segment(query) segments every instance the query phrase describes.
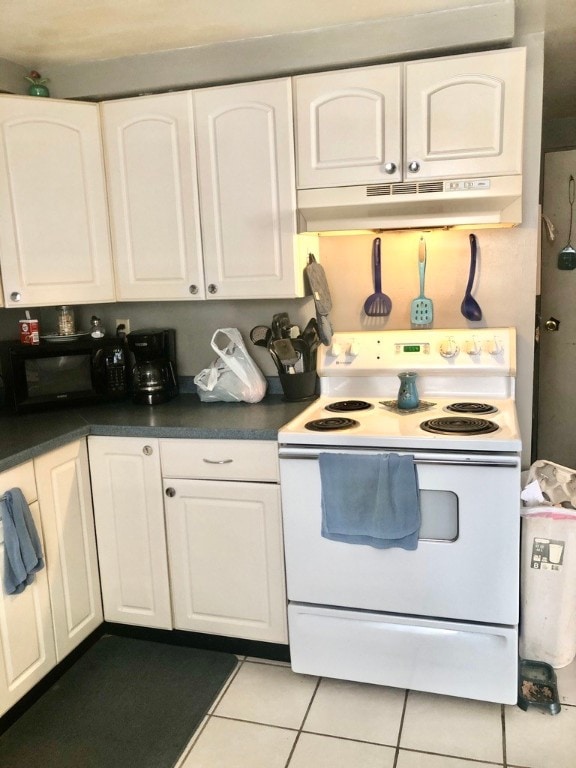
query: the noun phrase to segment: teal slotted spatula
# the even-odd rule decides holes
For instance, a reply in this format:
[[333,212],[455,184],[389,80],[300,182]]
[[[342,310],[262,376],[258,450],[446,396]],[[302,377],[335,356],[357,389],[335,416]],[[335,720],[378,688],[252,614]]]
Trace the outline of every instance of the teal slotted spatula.
[[433,318],[433,304],[431,299],[425,297],[424,293],[424,289],[426,265],[426,244],[425,240],[422,236],[420,239],[418,259],[419,267],[420,295],[412,301],[411,306],[410,320],[412,325],[418,327],[431,326]]

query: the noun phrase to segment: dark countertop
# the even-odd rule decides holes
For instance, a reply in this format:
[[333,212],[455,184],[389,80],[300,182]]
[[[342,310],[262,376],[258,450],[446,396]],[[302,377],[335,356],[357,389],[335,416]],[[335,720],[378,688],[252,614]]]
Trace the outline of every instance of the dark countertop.
[[135,405],[129,401],[120,403],[68,408],[34,414],[14,415],[4,412],[0,413],[0,471],[8,469],[76,439],[91,434],[95,435],[206,439],[231,439],[276,440],[279,428],[288,422],[309,405],[309,401],[301,402],[286,402],[280,395],[268,395],[258,404],[217,402],[204,403],[194,394],[182,394],[167,403],[154,406]]

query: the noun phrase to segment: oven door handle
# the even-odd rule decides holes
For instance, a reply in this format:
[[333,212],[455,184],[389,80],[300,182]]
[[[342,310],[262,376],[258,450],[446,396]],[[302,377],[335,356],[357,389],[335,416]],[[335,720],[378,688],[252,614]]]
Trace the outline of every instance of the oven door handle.
[[[412,455],[414,459],[415,464],[420,465],[456,466],[465,467],[473,466],[490,467],[516,467],[519,463],[519,456],[477,457],[469,460],[465,460],[461,458],[451,457],[434,458],[422,457],[415,454],[401,454],[404,455]],[[285,452],[281,450],[279,456],[281,460],[288,459],[294,459],[317,460],[322,451],[297,451]],[[373,454],[379,452],[372,452],[366,451],[367,455]],[[394,453],[394,451],[389,451],[388,453]],[[350,451],[343,451],[344,454]]]
[[496,460],[488,458],[484,460],[475,459],[468,461],[453,459],[444,460],[418,459],[415,458],[415,464],[440,465],[460,466],[463,467],[471,466],[494,467],[504,467],[517,466],[519,461],[515,458],[507,459],[500,459]]

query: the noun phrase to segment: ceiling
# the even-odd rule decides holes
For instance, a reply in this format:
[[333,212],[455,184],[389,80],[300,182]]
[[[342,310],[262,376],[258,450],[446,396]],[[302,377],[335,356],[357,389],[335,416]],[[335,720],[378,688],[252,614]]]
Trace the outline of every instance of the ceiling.
[[[496,0],[350,0],[249,0],[136,0],[6,0],[0,4],[0,57],[27,67],[38,67],[51,64],[70,64],[212,44],[368,21],[487,4]],[[516,0],[516,27],[528,32],[545,30],[545,73],[544,110],[545,118],[576,117],[576,2],[572,0]]]

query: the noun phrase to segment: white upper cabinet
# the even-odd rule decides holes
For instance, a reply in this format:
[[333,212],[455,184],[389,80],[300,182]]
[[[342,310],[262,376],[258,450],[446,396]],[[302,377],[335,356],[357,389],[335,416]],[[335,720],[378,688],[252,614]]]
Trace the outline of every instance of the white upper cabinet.
[[194,100],[205,277],[209,299],[292,297],[303,295],[302,272],[304,264],[297,253],[295,182],[291,82],[288,78],[198,90],[194,92]]
[[519,48],[492,52],[459,56],[406,64],[406,119],[405,124],[407,176],[415,178],[439,178],[451,176],[512,175],[522,173],[522,148],[525,78],[525,48]]
[[521,175],[525,77],[525,48],[487,52],[295,77],[298,172],[298,188],[304,189],[471,176]]
[[116,264],[117,300],[167,300],[295,297],[304,295],[303,274],[309,243],[303,243],[296,236],[296,215],[291,84],[289,79],[277,80],[121,100],[101,104],[114,258]]
[[108,216],[98,106],[94,104],[39,98],[1,95],[0,102],[0,255],[5,303],[8,307],[114,301],[114,288],[108,225]]
[[106,159],[109,203],[118,300],[172,299],[181,300],[205,298],[194,143],[192,93],[180,92],[101,103],[102,124]]
[[401,180],[402,162],[401,65],[394,64],[301,76],[294,78],[295,85],[298,179],[298,188],[312,188],[355,185],[386,180],[395,181]]

